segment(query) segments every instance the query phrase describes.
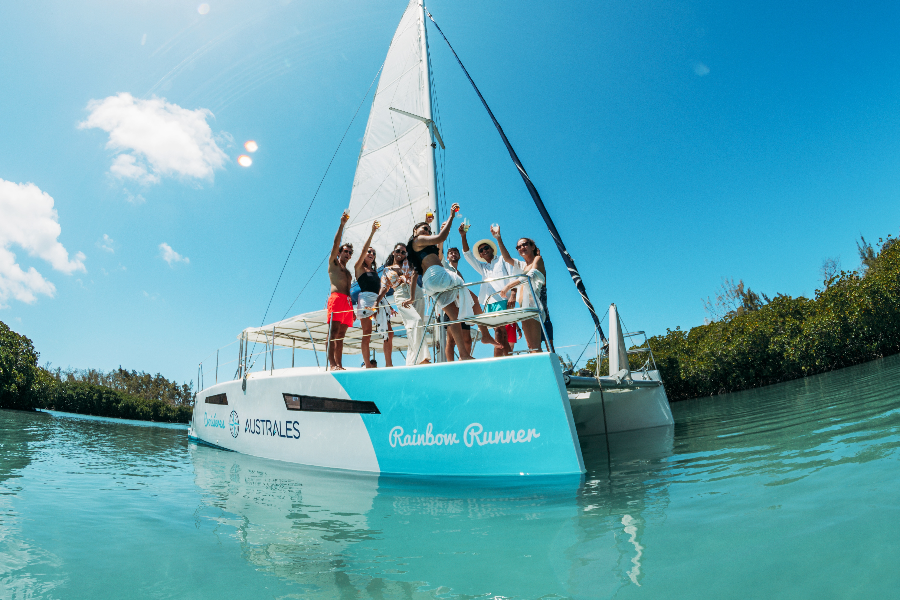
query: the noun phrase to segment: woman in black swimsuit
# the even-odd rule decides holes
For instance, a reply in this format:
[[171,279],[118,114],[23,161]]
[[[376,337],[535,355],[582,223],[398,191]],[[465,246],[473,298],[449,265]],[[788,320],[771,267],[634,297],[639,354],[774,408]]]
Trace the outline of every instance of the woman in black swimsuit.
[[356,314],[360,321],[360,326],[363,332],[361,343],[361,349],[366,368],[373,368],[370,358],[370,342],[373,325],[372,320],[376,313],[378,293],[380,289],[380,280],[375,267],[376,254],[375,249],[370,247],[371,242],[375,232],[379,226],[379,222],[373,221],[372,230],[362,249],[360,256],[355,265],[355,275],[361,291],[358,298]]

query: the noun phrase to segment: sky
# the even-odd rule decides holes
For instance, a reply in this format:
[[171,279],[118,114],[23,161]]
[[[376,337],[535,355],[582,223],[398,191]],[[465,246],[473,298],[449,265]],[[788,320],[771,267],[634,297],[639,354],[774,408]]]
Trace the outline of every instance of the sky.
[[[92,0],[77,2],[0,3],[0,282],[0,320],[33,340],[42,362],[63,368],[134,369],[192,382],[203,359],[207,385],[219,347],[222,373],[233,373],[240,330],[325,306],[328,276],[313,271],[331,244],[341,211],[347,205],[371,96],[366,96],[406,5],[406,1],[272,1]],[[626,328],[654,335],[704,324],[704,304],[727,277],[742,280],[755,291],[812,297],[822,285],[821,264],[833,257],[847,270],[859,268],[856,240],[898,235],[900,183],[900,4],[895,2],[813,3],[704,1],[570,2],[433,0],[426,5],[453,44],[520,156],[578,266],[599,314],[615,301]],[[560,352],[576,359],[593,334],[589,317],[500,138],[436,30],[429,24],[429,45],[441,122],[447,199],[460,203],[477,236],[497,221],[506,235],[534,237],[546,258],[550,311]],[[315,364],[308,353],[297,355],[297,364]],[[249,139],[259,144],[256,153],[243,148]],[[242,154],[253,159],[249,168],[237,163]]]

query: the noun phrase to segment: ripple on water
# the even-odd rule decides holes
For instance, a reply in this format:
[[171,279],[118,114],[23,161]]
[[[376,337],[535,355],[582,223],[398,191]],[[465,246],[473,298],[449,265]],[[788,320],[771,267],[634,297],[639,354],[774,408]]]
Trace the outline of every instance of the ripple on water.
[[145,426],[113,420],[0,411],[0,587],[22,597],[120,598],[124,589],[133,597],[450,598],[454,597],[693,598],[698,594],[729,597],[888,597],[900,584],[896,569],[900,484],[896,478],[900,437],[900,361],[898,357],[795,382],[673,405],[676,426],[582,440],[586,477],[476,481],[393,478],[327,472],[187,444],[184,428]]

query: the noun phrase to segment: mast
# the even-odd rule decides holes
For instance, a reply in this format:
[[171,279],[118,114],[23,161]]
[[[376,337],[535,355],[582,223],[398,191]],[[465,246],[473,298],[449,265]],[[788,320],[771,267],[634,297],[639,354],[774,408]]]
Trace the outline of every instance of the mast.
[[427,152],[427,159],[430,163],[426,169],[428,174],[428,192],[433,199],[435,222],[439,224],[441,220],[440,208],[437,201],[436,180],[436,145],[432,118],[432,104],[431,99],[429,61],[425,15],[424,0],[417,0],[419,7],[419,20],[422,62],[422,71],[424,75],[423,89],[425,114],[421,115],[432,122],[429,128],[431,147],[431,152]]

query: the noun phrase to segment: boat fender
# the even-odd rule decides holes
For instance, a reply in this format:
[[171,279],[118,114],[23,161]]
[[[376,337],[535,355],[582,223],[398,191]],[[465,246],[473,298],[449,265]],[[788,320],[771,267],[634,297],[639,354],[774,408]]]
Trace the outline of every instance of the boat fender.
[[242,379],[242,390],[245,394],[246,393],[247,381],[247,374],[245,373],[243,378]]

